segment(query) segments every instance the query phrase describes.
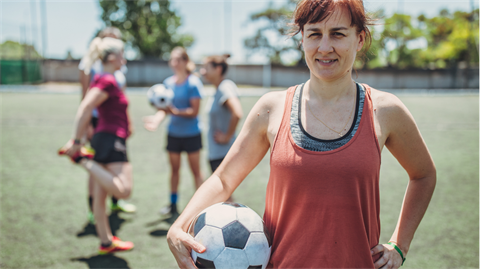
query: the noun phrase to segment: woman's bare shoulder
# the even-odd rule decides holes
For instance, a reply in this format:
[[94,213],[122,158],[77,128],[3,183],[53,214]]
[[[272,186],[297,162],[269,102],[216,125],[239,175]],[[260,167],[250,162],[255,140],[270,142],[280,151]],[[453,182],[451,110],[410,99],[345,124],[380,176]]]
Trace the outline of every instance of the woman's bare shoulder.
[[267,108],[274,108],[277,106],[283,106],[283,105],[285,101],[287,90],[283,90],[281,91],[272,91],[265,94],[260,98],[258,102],[262,107]]
[[272,120],[275,121],[282,117],[285,100],[287,91],[285,90],[283,91],[272,91],[265,94],[259,98],[259,99],[250,111],[248,116],[246,122],[256,125],[257,128],[261,126],[266,127],[272,124]]
[[392,116],[399,113],[403,113],[408,111],[408,110],[403,103],[398,97],[391,93],[386,92],[371,88],[371,96],[374,110],[378,113],[387,115]]
[[383,126],[388,126],[390,130],[396,129],[400,126],[406,121],[413,121],[413,118],[411,114],[408,109],[398,97],[391,93],[374,89],[371,89],[371,94],[373,106],[375,114],[379,121]]

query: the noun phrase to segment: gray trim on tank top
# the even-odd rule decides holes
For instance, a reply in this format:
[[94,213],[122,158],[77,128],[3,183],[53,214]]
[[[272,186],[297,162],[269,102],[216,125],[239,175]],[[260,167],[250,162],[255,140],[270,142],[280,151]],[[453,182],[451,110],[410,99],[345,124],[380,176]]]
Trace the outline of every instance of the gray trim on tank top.
[[352,124],[349,130],[344,136],[337,139],[327,140],[316,138],[307,133],[302,124],[301,119],[301,114],[297,111],[301,111],[303,91],[304,84],[297,86],[293,97],[290,116],[290,127],[292,136],[295,143],[300,147],[306,150],[324,152],[337,149],[348,143],[354,136],[360,123],[362,114],[365,97],[365,90],[363,86],[356,82],[357,88],[356,94],[357,94],[355,109],[355,116],[353,122],[356,124]]

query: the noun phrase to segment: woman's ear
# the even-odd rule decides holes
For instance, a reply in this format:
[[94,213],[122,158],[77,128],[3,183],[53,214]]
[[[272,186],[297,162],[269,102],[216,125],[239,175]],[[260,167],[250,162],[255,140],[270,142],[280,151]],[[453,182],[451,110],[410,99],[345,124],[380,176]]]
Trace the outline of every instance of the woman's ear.
[[358,36],[357,52],[361,50],[362,49],[364,44],[365,44],[365,37],[366,35],[364,30],[362,30]]
[[110,53],[107,58],[107,62],[113,61],[116,60],[116,56],[117,57],[114,53]]

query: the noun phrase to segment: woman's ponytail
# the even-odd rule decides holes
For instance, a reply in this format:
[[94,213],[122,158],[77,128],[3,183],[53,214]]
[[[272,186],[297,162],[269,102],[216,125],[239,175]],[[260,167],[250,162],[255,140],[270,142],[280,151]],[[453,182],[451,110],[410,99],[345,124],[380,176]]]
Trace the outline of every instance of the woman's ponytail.
[[104,63],[106,63],[108,55],[112,53],[118,53],[124,49],[124,43],[120,40],[115,38],[109,37],[99,38],[101,37],[97,37],[92,40],[90,45],[89,50],[82,60],[85,62],[84,74],[89,75],[92,67],[95,62],[100,59]]
[[89,49],[86,55],[82,59],[85,65],[84,70],[85,75],[89,75],[92,67],[96,60],[100,58],[101,54],[100,50],[100,46],[102,42],[102,38],[98,37],[95,37],[90,44]]

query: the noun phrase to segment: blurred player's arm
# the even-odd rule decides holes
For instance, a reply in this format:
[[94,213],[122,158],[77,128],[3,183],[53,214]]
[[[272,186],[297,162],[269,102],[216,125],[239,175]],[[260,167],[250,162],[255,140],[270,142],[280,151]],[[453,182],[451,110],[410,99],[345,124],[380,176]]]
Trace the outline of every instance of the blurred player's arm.
[[184,117],[193,118],[197,117],[198,114],[200,109],[200,98],[193,98],[191,99],[190,100],[190,107],[183,109],[179,109],[173,106],[173,105],[168,108],[168,112],[172,114],[172,115]]
[[243,115],[243,113],[241,105],[239,99],[236,97],[231,97],[225,101],[224,105],[231,113],[231,117],[229,123],[228,129],[226,133],[223,133],[219,131],[215,131],[214,138],[217,143],[224,144],[229,142],[232,137],[235,133],[238,123]]
[[66,155],[73,156],[81,148],[81,144],[74,143],[71,141],[84,140],[86,136],[88,127],[90,122],[93,109],[98,106],[102,103],[108,98],[108,94],[101,90],[97,88],[93,88],[88,91],[77,110],[74,126],[73,139],[67,142],[64,147]]
[[91,119],[92,111],[106,100],[108,99],[108,94],[105,92],[97,88],[91,88],[87,93],[81,103],[77,111],[74,128],[75,128],[74,135],[74,139],[82,139],[85,135],[89,124]]
[[[134,131],[134,127],[131,115],[130,114],[130,109],[127,109],[127,113],[128,127],[129,136],[133,135]],[[126,82],[121,89],[123,92],[124,93],[126,94],[126,89],[127,87]]]
[[83,100],[89,87],[91,77],[90,74],[88,75],[85,74],[83,70],[80,70],[79,73],[79,79],[81,86],[82,91],[81,100]]
[[164,120],[167,114],[168,113],[164,110],[159,110],[153,115],[145,116],[143,119],[144,124],[144,128],[149,131],[155,131],[158,127],[160,123]]

